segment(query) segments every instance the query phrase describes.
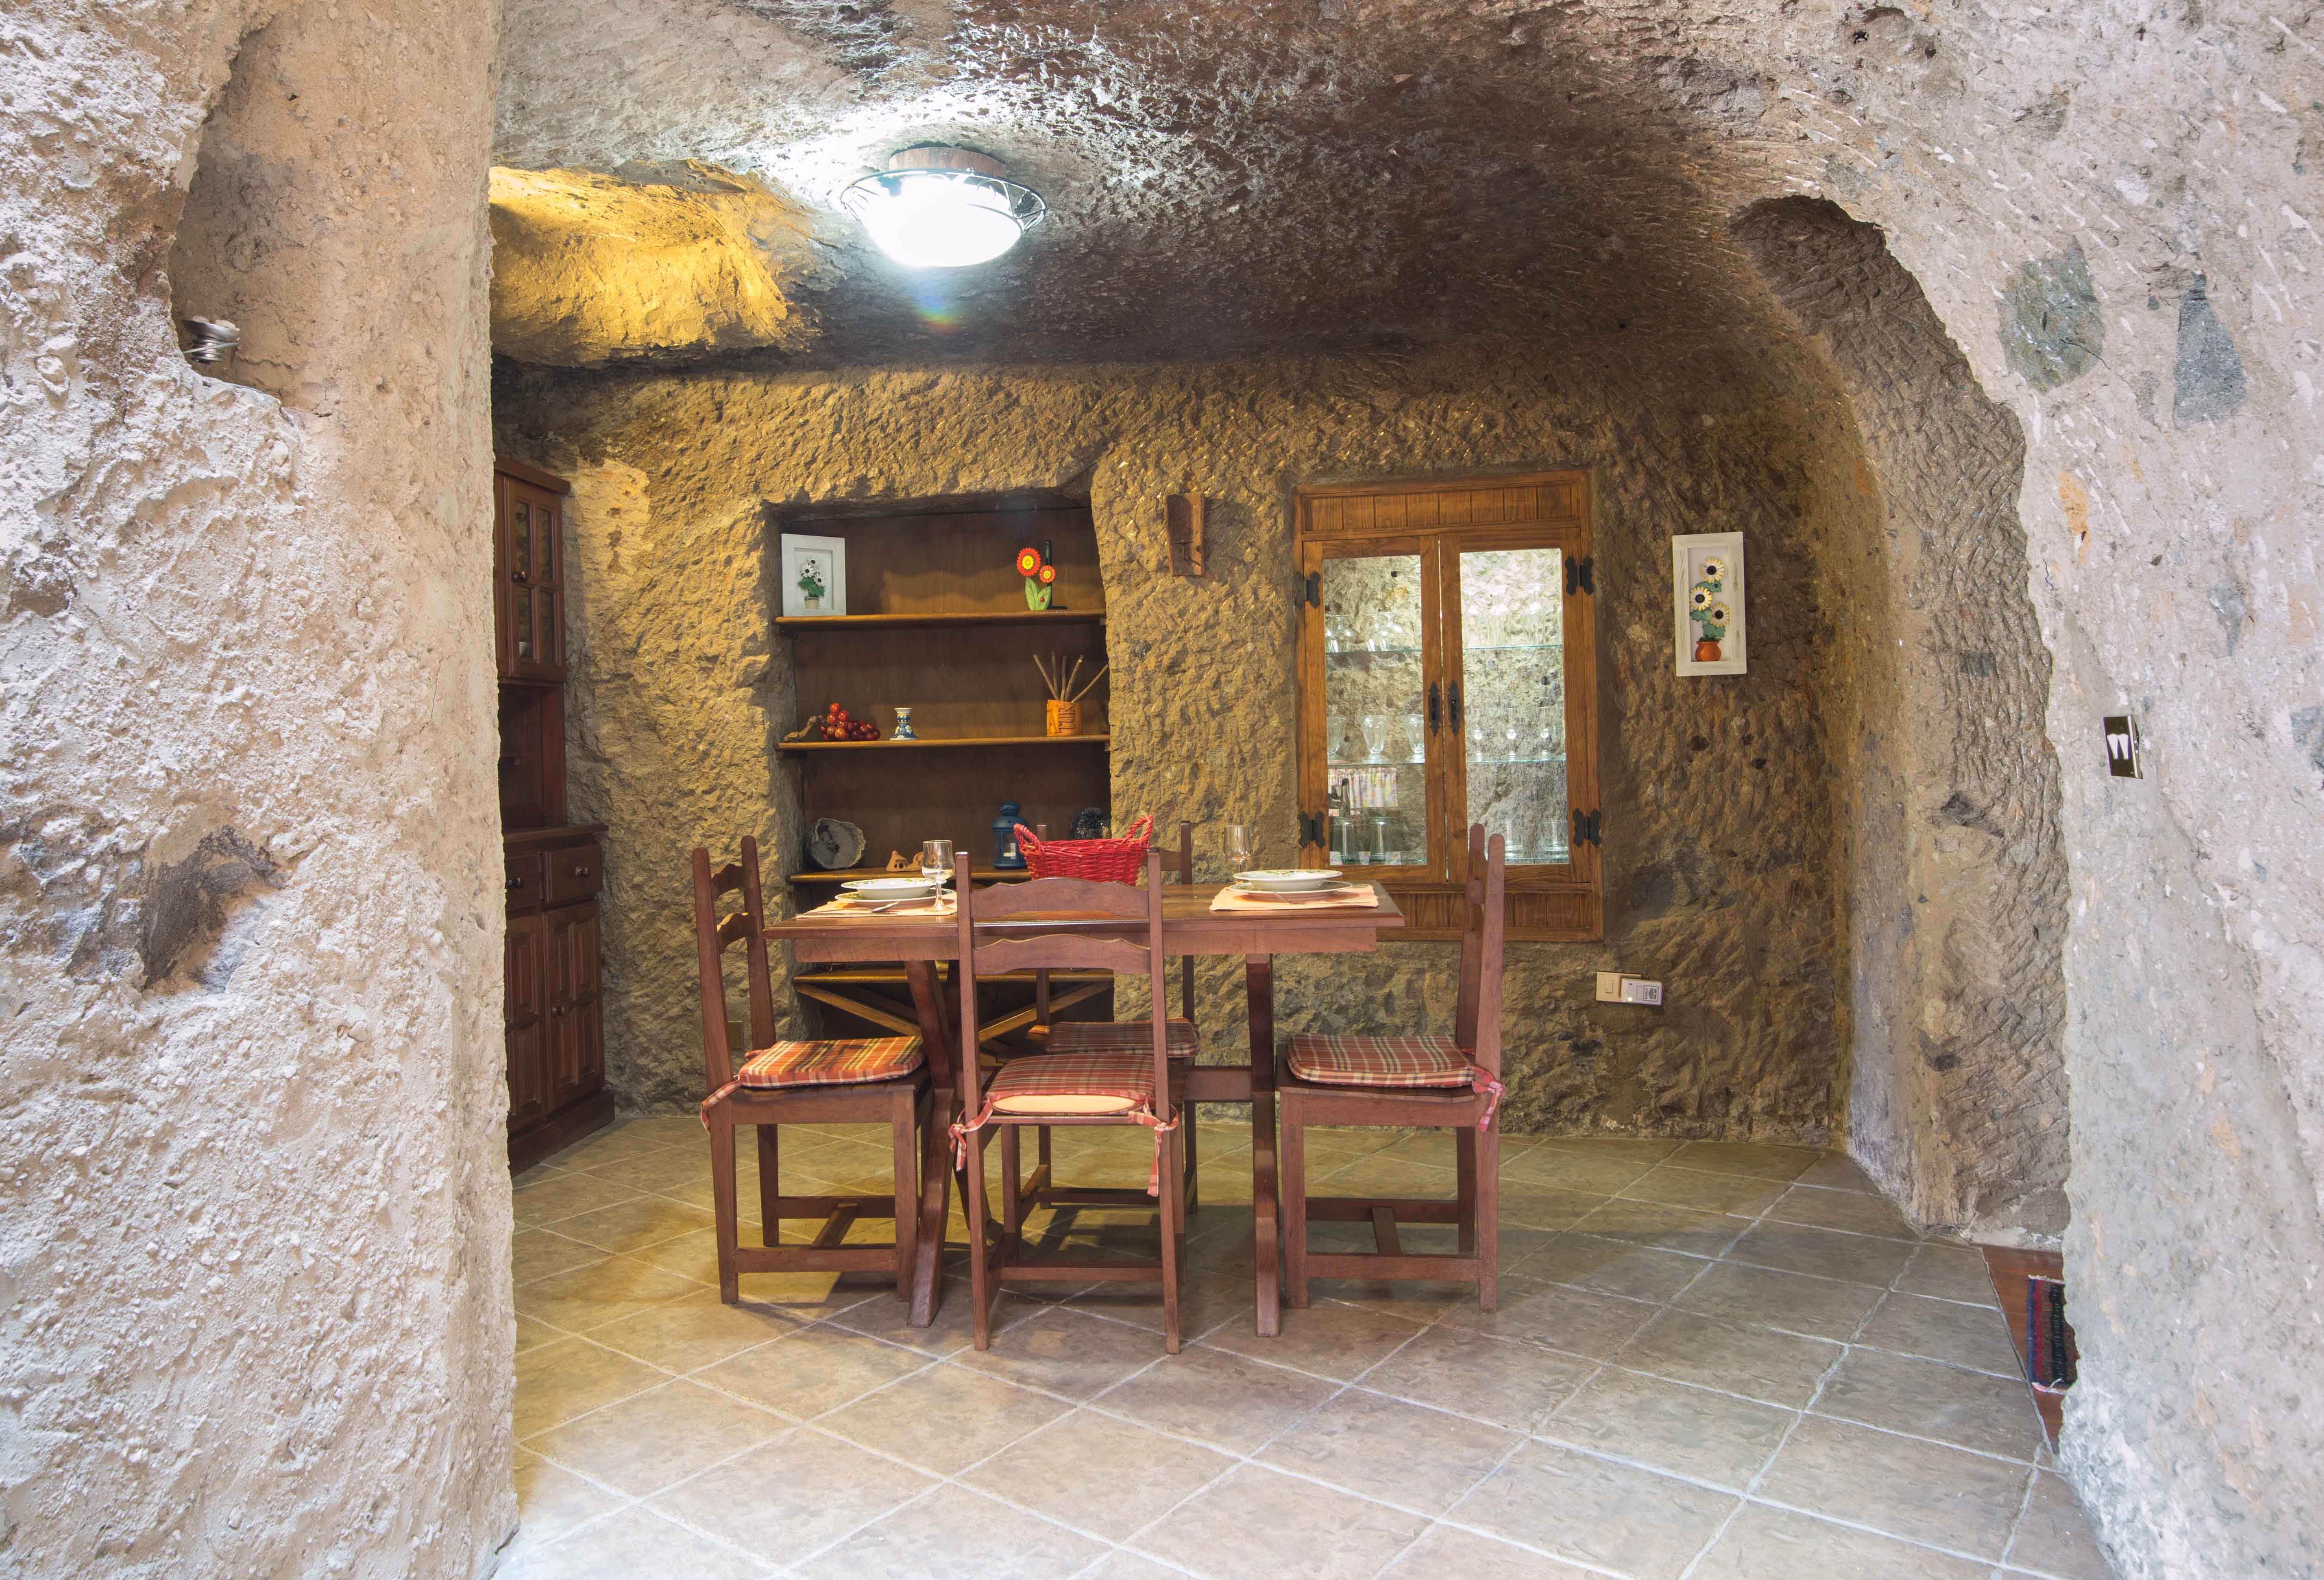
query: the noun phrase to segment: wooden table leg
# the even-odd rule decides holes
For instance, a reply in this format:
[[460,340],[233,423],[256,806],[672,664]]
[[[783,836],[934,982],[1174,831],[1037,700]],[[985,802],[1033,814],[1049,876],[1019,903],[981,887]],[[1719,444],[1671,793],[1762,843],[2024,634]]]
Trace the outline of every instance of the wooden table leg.
[[942,1262],[953,1171],[948,1128],[956,1116],[958,1104],[949,1022],[936,983],[934,962],[917,960],[904,963],[934,1083],[930,1117],[922,1151],[918,1230],[908,1322],[922,1328],[932,1326],[942,1300]]
[[1277,1335],[1280,1326],[1280,1257],[1274,1089],[1274,1035],[1271,956],[1255,955],[1246,956],[1247,992],[1250,1033],[1252,1140],[1254,1250],[1256,1260],[1256,1332],[1263,1337]]

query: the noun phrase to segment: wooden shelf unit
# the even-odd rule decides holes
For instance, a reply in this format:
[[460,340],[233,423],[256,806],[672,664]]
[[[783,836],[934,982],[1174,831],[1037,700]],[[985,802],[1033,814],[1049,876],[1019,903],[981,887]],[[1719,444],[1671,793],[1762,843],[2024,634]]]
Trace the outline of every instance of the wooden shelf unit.
[[[1046,688],[1033,658],[1058,654],[1087,681],[1106,662],[1106,620],[1093,524],[1084,503],[1002,503],[991,507],[888,515],[784,515],[773,529],[844,538],[848,614],[780,616],[775,629],[790,645],[796,700],[802,721],[835,701],[881,728],[878,742],[783,742],[777,753],[796,776],[803,823],[832,816],[864,830],[866,868],[788,874],[798,909],[825,902],[840,882],[888,875],[880,864],[891,851],[915,856],[926,838],[951,838],[961,852],[991,860],[993,818],[1003,801],[1019,802],[1022,821],[1062,833],[1083,807],[1110,808],[1109,685],[1102,679],[1083,701],[1082,734],[1054,737],[1045,733]],[[897,1030],[910,1021],[901,966],[871,963],[832,971],[799,970],[793,980],[802,1000],[819,1005],[834,1035]],[[984,993],[987,1041],[1014,1035],[1029,1023],[1030,981],[1001,983]],[[1049,545],[1059,573],[1049,611],[1028,609],[1014,555],[1027,544]],[[1108,1013],[1108,975],[1060,984],[1056,1007]],[[917,740],[891,740],[898,704],[911,707]],[[977,882],[1020,880],[1025,873],[978,867]]]
[[1109,735],[1079,735],[1067,736],[1027,735],[975,736],[866,741],[809,741],[780,743],[777,750],[784,753],[961,748],[1111,746]]
[[1021,608],[994,612],[968,611],[861,614],[780,616],[776,623],[778,630],[790,632],[893,629],[909,627],[947,627],[951,626],[1064,624],[1078,623],[1103,623],[1104,610],[1052,608],[1045,612]]

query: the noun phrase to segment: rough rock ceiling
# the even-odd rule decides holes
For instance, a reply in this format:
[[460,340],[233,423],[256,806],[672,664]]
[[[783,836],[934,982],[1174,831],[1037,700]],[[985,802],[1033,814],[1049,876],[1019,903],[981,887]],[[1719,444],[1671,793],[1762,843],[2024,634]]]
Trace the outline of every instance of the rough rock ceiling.
[[[1867,50],[1889,60],[1916,49],[1913,25],[1895,8],[1822,5],[1799,19],[1797,0],[1524,4],[1517,0],[512,0],[496,157],[505,166],[648,175],[688,161],[761,181],[815,216],[782,267],[801,313],[783,343],[752,354],[772,365],[1172,357],[1268,349],[1384,349],[1477,335],[1538,341],[1631,326],[1661,331],[1732,323],[1748,294],[1724,221],[1739,200],[1782,189],[1775,169],[1803,146],[1800,110],[1753,61],[1780,46],[1840,104]],[[979,269],[910,276],[883,260],[834,204],[837,190],[900,145],[953,141],[993,153],[1050,200],[1053,217],[1007,258]]]

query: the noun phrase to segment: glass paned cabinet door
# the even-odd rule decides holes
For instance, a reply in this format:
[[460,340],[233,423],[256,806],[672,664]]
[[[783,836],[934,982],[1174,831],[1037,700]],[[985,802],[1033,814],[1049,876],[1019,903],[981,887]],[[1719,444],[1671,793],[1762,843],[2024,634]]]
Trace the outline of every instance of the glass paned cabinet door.
[[1330,863],[1345,867],[1413,868],[1431,864],[1427,688],[1432,669],[1425,645],[1435,615],[1425,574],[1436,556],[1428,551],[1325,557],[1319,569],[1323,653],[1323,750]]
[[1464,750],[1466,825],[1475,822],[1505,837],[1509,865],[1565,865],[1572,860],[1568,774],[1563,553],[1558,547],[1468,550],[1457,555],[1459,664],[1448,692]]

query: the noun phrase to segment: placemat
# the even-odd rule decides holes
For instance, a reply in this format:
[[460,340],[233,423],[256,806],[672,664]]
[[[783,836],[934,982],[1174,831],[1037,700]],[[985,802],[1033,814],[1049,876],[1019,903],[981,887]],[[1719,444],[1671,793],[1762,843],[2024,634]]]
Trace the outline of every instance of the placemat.
[[1307,910],[1357,909],[1370,910],[1378,909],[1378,898],[1370,883],[1361,883],[1348,891],[1307,897],[1294,895],[1261,895],[1231,888],[1222,889],[1213,899],[1209,909],[1215,912],[1253,911],[1277,913]]

